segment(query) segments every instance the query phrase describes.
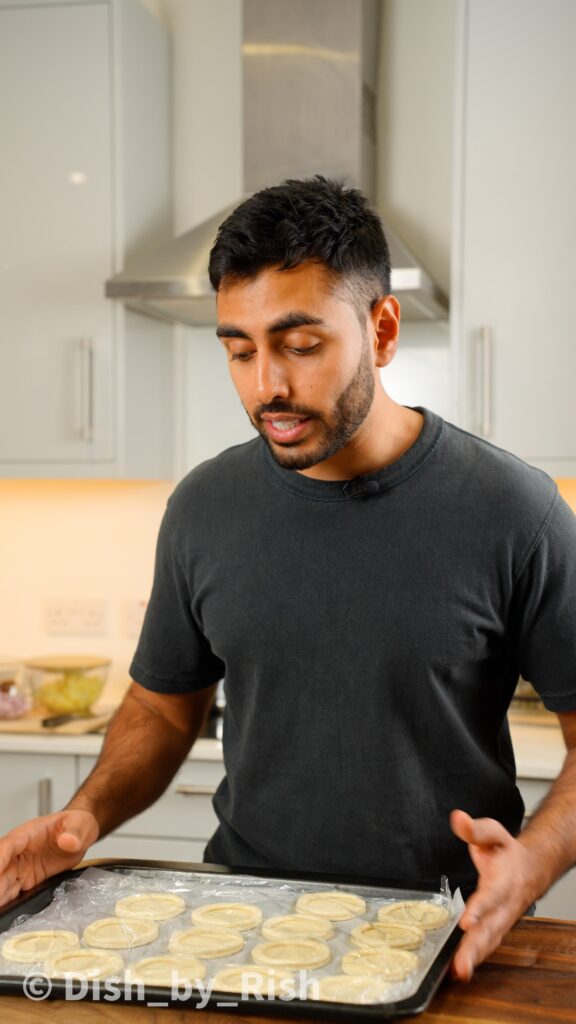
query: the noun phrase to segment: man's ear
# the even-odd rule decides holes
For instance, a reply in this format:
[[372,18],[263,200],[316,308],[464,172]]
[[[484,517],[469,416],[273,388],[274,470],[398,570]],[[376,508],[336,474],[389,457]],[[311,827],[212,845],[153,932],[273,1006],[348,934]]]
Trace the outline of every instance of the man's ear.
[[387,295],[376,303],[371,309],[369,315],[369,329],[374,339],[375,365],[379,367],[384,367],[390,363],[397,351],[399,334],[400,318],[400,306],[397,299],[392,295]]

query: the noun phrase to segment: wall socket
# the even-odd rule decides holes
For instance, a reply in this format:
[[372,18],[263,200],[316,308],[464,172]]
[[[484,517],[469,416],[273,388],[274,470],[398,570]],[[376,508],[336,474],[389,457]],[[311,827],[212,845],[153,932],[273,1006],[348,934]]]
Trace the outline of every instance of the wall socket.
[[122,631],[125,636],[131,638],[138,638],[141,632],[145,613],[147,605],[147,600],[128,600],[123,603],[123,616]]
[[108,614],[107,601],[100,599],[59,599],[51,598],[44,601],[44,628],[46,633],[50,635],[85,636],[101,636],[106,635]]

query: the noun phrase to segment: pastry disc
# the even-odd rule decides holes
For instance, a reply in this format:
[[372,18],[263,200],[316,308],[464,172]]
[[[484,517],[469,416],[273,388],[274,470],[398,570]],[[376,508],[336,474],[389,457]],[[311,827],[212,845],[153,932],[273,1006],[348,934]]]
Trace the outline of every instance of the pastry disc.
[[120,917],[126,917],[139,918],[157,921],[167,920],[183,912],[185,908],[185,902],[183,898],[175,894],[150,892],[137,894],[122,898],[116,904],[114,913]]
[[31,963],[79,946],[79,938],[75,933],[64,930],[37,930],[19,933],[5,940],[1,948],[2,955],[9,960],[20,962]]
[[328,939],[333,936],[334,930],[329,919],[296,913],[296,914],[272,917],[265,920],[262,926],[262,935],[268,939],[312,938],[321,939]]
[[46,960],[44,964],[44,969],[47,976],[53,978],[63,978],[68,977],[85,979],[97,979],[123,975],[124,963],[122,957],[113,953],[82,949],[77,949],[61,953]]
[[301,894],[296,903],[296,909],[298,913],[314,915],[336,921],[347,920],[366,912],[366,905],[365,900],[354,894],[337,891],[331,892],[314,892]]
[[244,945],[244,938],[239,932],[219,927],[209,928],[193,927],[184,931],[174,931],[169,940],[169,950],[177,955],[198,957],[204,959],[216,958],[231,955],[240,951]]
[[350,936],[352,943],[363,948],[379,949],[387,947],[409,949],[414,949],[421,945],[424,938],[424,932],[414,925],[378,921],[371,923],[366,922],[357,926],[351,931]]
[[432,901],[424,900],[409,900],[387,904],[379,909],[378,914],[379,921],[392,921],[398,923],[404,923],[413,924],[425,930],[431,930],[443,927],[449,921],[450,911],[448,907]]
[[195,908],[192,912],[191,917],[194,924],[204,927],[223,927],[239,931],[248,930],[258,926],[262,920],[262,913],[259,907],[252,904],[234,903],[222,903],[209,904]]
[[90,946],[107,949],[120,949],[136,947],[150,943],[158,937],[158,926],[154,921],[135,918],[127,918],[109,917],[96,920],[87,926],[84,930],[82,938],[85,943]]
[[328,946],[321,942],[311,939],[293,937],[292,939],[276,940],[256,945],[252,950],[252,956],[255,963],[295,969],[306,968],[318,968],[328,963],[331,958],[331,952]]
[[172,987],[182,981],[188,981],[193,983],[204,978],[206,973],[206,966],[198,960],[191,958],[186,959],[175,956],[165,955],[160,955],[143,959],[131,964],[127,971],[127,980],[131,982],[142,982],[146,984]]
[[324,1000],[349,1003],[372,1003],[384,1001],[387,997],[390,987],[386,982],[371,976],[351,976],[346,974],[323,977],[312,983],[309,988],[308,997]]
[[287,981],[291,982],[295,979],[291,971],[271,967],[242,964],[223,968],[217,972],[213,979],[213,986],[216,990],[238,993],[245,995],[257,995],[261,994],[266,997],[275,996],[277,992],[283,993],[282,982]]
[[342,969],[345,974],[366,976],[371,975],[378,975],[389,982],[402,980],[415,970],[418,965],[418,958],[415,954],[404,949],[391,948],[373,949],[366,948],[346,953],[342,959]]

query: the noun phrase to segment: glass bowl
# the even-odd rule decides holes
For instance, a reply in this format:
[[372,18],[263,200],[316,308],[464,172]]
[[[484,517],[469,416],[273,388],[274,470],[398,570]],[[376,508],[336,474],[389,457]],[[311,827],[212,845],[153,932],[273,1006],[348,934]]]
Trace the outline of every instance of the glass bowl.
[[25,683],[22,663],[15,659],[0,658],[0,719],[15,719],[23,716],[30,709],[32,702],[29,689]]
[[107,679],[111,660],[102,657],[80,656],[51,656],[29,659],[25,661],[27,680],[34,697],[35,703],[54,713],[61,714],[84,714],[89,713],[101,694]]

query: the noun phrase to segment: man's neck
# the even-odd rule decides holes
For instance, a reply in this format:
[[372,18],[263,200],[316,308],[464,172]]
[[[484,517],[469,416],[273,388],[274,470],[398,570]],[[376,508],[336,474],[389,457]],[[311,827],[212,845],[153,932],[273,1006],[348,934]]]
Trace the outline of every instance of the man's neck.
[[304,475],[314,479],[330,481],[346,480],[376,472],[394,462],[414,444],[423,426],[423,414],[397,404],[383,392],[377,392],[374,403],[367,418],[346,447],[337,452],[328,459],[300,472]]

